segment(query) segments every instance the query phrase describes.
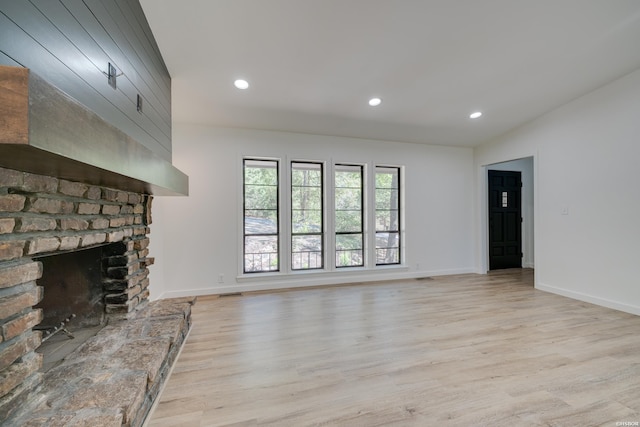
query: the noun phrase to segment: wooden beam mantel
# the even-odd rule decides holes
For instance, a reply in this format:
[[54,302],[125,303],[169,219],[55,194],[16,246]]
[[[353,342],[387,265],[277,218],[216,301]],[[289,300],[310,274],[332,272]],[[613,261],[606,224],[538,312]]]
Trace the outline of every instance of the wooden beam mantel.
[[188,195],[188,177],[168,162],[97,115],[64,93],[25,68],[19,67],[0,66],[0,166],[13,169],[92,184],[157,195]]
[[29,73],[28,69],[15,67],[4,67],[0,66],[0,143],[7,144],[28,144],[28,120],[29,110],[28,87],[28,79]]

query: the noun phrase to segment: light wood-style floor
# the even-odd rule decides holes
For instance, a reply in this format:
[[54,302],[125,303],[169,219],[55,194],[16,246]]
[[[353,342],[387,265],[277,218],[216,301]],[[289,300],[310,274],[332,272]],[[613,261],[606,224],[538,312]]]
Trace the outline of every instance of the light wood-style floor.
[[423,280],[408,280],[328,288],[244,295],[237,297],[200,297],[193,310],[194,327],[150,422],[150,426],[489,426],[616,426],[616,422],[640,422],[640,317],[592,305],[533,289],[532,270],[511,270],[487,275],[462,275]]

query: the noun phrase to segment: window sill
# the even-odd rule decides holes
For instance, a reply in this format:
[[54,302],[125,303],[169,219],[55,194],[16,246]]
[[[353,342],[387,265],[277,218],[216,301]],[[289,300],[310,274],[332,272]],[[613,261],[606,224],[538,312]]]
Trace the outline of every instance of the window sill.
[[351,277],[357,278],[358,281],[362,280],[361,276],[365,276],[369,280],[377,274],[386,273],[393,273],[409,271],[409,267],[405,264],[396,264],[392,265],[383,265],[372,268],[364,267],[358,267],[344,268],[329,270],[298,270],[287,273],[282,272],[248,273],[239,275],[235,278],[238,283],[265,282],[279,282],[300,280],[303,277],[310,280],[315,279],[329,279],[339,278],[343,282]]

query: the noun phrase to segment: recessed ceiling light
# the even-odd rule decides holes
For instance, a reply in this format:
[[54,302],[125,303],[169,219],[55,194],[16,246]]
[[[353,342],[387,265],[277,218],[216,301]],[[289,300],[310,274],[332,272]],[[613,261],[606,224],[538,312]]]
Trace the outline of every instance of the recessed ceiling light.
[[482,116],[482,112],[478,112],[480,111],[476,112],[475,112],[469,115],[471,116],[468,116],[472,119],[474,119],[478,118]]
[[373,98],[371,98],[368,102],[370,106],[376,106],[380,105],[382,101],[381,98],[375,97]]
[[241,79],[238,79],[234,81],[234,85],[236,88],[241,89],[243,90],[248,88],[249,87],[249,83],[245,80]]

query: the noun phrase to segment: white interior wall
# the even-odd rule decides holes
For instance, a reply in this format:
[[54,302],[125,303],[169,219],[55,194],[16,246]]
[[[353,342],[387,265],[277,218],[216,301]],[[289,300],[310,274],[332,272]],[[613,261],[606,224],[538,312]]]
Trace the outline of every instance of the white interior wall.
[[[640,258],[640,225],[640,169],[637,165],[640,149],[637,139],[640,129],[640,69],[576,100],[498,139],[475,150],[475,166],[469,149],[440,147],[287,133],[215,128],[181,124],[174,124],[174,164],[190,176],[191,196],[184,198],[161,197],[155,199],[151,251],[157,262],[152,268],[152,294],[154,298],[226,292],[456,273],[472,271],[482,272],[486,262],[486,224],[483,219],[487,165],[528,157],[532,158],[535,171],[534,191],[536,287],[545,290],[640,315],[640,288],[637,284],[637,265]],[[249,281],[238,281],[239,251],[239,198],[240,160],[243,155],[332,161],[403,164],[406,168],[406,188],[407,264],[399,269],[322,274],[302,274]],[[220,274],[224,275],[224,283],[216,283]]]
[[[640,288],[638,280],[638,268],[640,257],[640,168],[637,163],[640,156],[640,69],[539,118],[493,142],[476,149],[476,175],[482,176],[486,165],[507,160],[533,156],[535,164],[535,260],[537,288],[640,315]],[[477,226],[478,264],[482,262],[483,226],[478,218]],[[477,207],[481,210],[483,200],[477,196]],[[478,179],[478,195],[483,190]]]
[[492,164],[487,166],[484,173],[485,185],[485,189],[484,193],[485,203],[482,212],[483,222],[487,229],[488,203],[486,186],[487,180],[487,170],[493,170],[512,171],[521,172],[522,187],[521,194],[522,236],[522,249],[523,255],[522,262],[522,266],[526,268],[534,268],[534,177],[533,166],[534,164],[532,156],[527,158]]
[[[473,149],[457,148],[266,131],[215,128],[195,125],[173,124],[173,163],[190,177],[190,197],[159,197],[154,200],[153,212],[163,221],[154,221],[152,237],[162,234],[162,251],[152,253],[157,259],[154,276],[163,273],[162,292],[156,297],[168,297],[222,293],[252,290],[451,274],[475,271],[473,247],[475,177],[473,171]],[[243,156],[260,156],[287,159],[401,165],[405,167],[405,242],[406,264],[399,268],[356,269],[325,273],[297,272],[289,275],[267,274],[238,279],[241,262],[241,161]],[[224,276],[223,283],[218,283],[220,275]]]

